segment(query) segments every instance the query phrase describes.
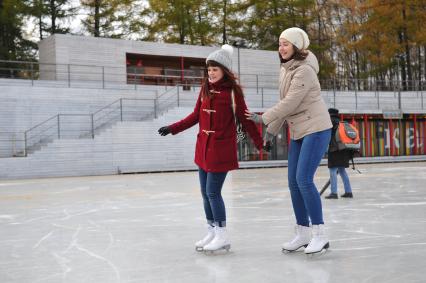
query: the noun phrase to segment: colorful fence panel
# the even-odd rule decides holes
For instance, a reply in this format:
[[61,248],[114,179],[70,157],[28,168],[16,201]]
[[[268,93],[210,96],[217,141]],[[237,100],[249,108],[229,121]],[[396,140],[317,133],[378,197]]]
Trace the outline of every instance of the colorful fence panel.
[[[360,156],[365,157],[396,156],[426,155],[426,114],[414,114],[406,115],[401,119],[383,119],[382,115],[373,115],[369,114],[359,115],[350,115],[344,114],[341,119],[356,125],[360,132],[361,144]],[[258,152],[252,143],[250,139],[239,145],[239,158],[241,161],[258,160],[286,160],[288,155],[289,134],[287,128],[283,127],[282,131],[275,139],[273,148],[270,153]],[[264,133],[266,129],[259,129]]]

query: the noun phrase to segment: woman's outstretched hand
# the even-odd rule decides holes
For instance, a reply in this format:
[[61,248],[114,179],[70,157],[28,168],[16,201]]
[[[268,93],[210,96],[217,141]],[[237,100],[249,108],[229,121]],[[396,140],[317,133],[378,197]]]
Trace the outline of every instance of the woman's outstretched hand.
[[169,127],[165,126],[163,127],[161,127],[158,131],[158,132],[161,136],[165,136],[169,134],[170,132],[170,131]]
[[263,124],[262,116],[252,112],[250,112],[247,110],[246,109],[245,114],[246,118],[249,120],[251,120],[258,124]]

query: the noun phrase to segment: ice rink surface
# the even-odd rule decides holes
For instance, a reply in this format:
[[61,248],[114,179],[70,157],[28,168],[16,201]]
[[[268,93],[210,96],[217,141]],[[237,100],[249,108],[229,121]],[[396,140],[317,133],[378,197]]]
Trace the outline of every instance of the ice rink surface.
[[[79,283],[88,282],[104,283],[115,282],[281,282],[337,282],[341,283],[358,282],[426,282],[426,163],[404,163],[359,165],[362,175],[348,169],[355,199],[323,200],[324,217],[332,248],[322,256],[308,257],[302,252],[283,254],[280,249],[283,242],[293,237],[294,218],[287,183],[287,168],[237,170],[228,175],[223,191],[227,212],[227,222],[232,244],[231,251],[210,255],[194,251],[194,243],[205,235],[204,218],[197,172],[185,172],[127,175],[0,181],[0,283],[71,282]],[[328,180],[328,169],[322,165],[316,175],[316,183],[319,188]],[[339,195],[344,191],[339,178]]]

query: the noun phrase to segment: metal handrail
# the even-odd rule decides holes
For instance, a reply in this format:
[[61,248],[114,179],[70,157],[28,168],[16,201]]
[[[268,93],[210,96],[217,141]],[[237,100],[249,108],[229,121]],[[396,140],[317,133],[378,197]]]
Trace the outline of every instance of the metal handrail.
[[101,120],[102,119],[107,116],[108,116],[108,114],[113,112],[114,111],[109,111],[111,112],[108,112],[105,114],[101,116],[98,117],[100,118],[95,118],[93,115],[93,121],[94,123]]
[[112,105],[113,105],[118,102],[122,100],[122,98],[121,98],[117,100],[116,100],[113,102],[105,106],[93,113],[91,114],[94,115],[95,115],[99,112],[107,108]]
[[157,95],[157,99],[161,98],[163,96],[173,90],[178,88],[180,85],[178,84],[176,85],[172,88],[168,90],[167,90],[158,96]]
[[26,133],[39,126],[51,120],[59,115],[58,113],[57,115],[55,115],[40,123],[36,125],[25,131],[24,132]]
[[[0,60],[0,63],[25,63],[23,64],[29,63],[40,64],[39,62],[35,61],[24,61],[8,60]],[[55,64],[53,63],[45,63],[48,64]],[[44,62],[43,64],[45,64]]]
[[[77,116],[88,116],[93,118],[87,123],[92,123],[91,130],[86,130],[92,132],[92,139],[94,136],[94,132],[98,129],[112,123],[111,120],[115,119],[108,119],[103,123],[98,121],[111,115],[111,113],[117,113],[123,115],[123,101],[128,100],[154,101],[154,105],[151,109],[150,115],[154,114],[154,117],[172,107],[175,106],[174,101],[177,101],[177,106],[179,106],[180,96],[180,88],[189,86],[193,87],[195,86],[199,87],[199,85],[189,84],[177,84],[159,94],[161,95],[156,94],[155,98],[139,98],[135,99],[129,98],[120,98],[90,114],[74,114]],[[34,140],[37,135],[41,137],[46,132],[57,126],[59,131],[61,130],[61,126],[64,122],[59,118],[62,116],[71,116],[72,114],[57,114],[42,122],[32,127],[24,132],[26,142]],[[32,131],[41,125],[49,123],[55,118],[58,119],[53,126],[49,126],[48,129],[44,129],[39,133],[33,134]],[[359,93],[355,93],[355,97],[354,105],[356,110],[362,104],[365,97]],[[424,94],[421,89],[417,94],[417,105],[423,109],[424,109],[423,98]],[[394,92],[394,99],[398,98],[400,104],[410,100],[412,98],[405,98],[405,100],[401,98],[401,91],[398,91],[398,93]],[[336,107],[336,92],[332,93],[334,94],[326,93],[327,98]],[[263,109],[264,107],[264,102],[269,104],[269,100],[263,97],[263,92],[264,88],[260,88],[262,93],[257,92],[261,98],[261,103]],[[377,108],[380,109],[380,106],[382,97],[379,92],[375,92]],[[101,112],[108,108],[113,110],[100,115]],[[253,88],[247,87],[244,89],[253,89],[258,91],[259,88]],[[372,99],[369,95],[368,100],[371,105]],[[30,145],[31,147],[37,144],[35,143]],[[113,105],[117,105],[117,107],[112,108]],[[420,82],[423,89],[423,82]],[[120,107],[116,104],[121,103]],[[146,107],[144,106],[137,106],[140,107]],[[121,121],[123,118],[121,115]]]
[[[123,113],[123,101],[154,101],[154,109],[150,112],[154,114],[155,117],[158,112],[157,105],[156,101],[163,95],[161,95],[153,99],[141,98],[130,99],[132,98],[121,98],[112,102],[96,111],[90,114],[57,114],[34,126],[24,132],[25,152],[25,156],[27,156],[29,149],[34,147],[41,143],[42,139],[45,139],[46,137],[45,133],[55,127],[58,128],[57,132],[53,134],[47,135],[48,138],[56,135],[60,139],[61,120],[63,124],[64,122],[59,118],[62,116],[72,116],[84,116],[91,117],[90,125],[91,129],[89,130],[85,130],[84,133],[85,134],[91,133],[92,138],[94,138],[96,130],[100,128],[113,123],[112,120],[116,121],[115,117],[120,116],[122,121]],[[32,131],[41,127],[54,120],[56,120],[54,125],[44,128],[39,132],[32,134]],[[95,123],[106,117],[110,117],[112,113],[117,113],[113,118],[108,119],[104,122],[100,122],[99,124],[95,126]],[[121,107],[115,107],[110,111],[106,113],[101,112],[112,107],[111,106],[119,103]],[[83,130],[79,129],[80,130],[66,130],[69,132],[80,132]],[[32,141],[37,137],[39,137],[39,141],[29,143],[29,141]],[[171,90],[167,90],[165,93],[170,93]],[[176,90],[176,94],[172,94],[173,98],[178,92]],[[103,114],[98,117],[100,113]],[[74,124],[79,124],[77,123],[71,123]],[[179,87],[176,87],[175,90]]]
[[[150,77],[155,77],[161,80],[158,83],[175,85],[182,77],[178,75],[163,74],[163,75],[156,74],[129,72],[131,69],[144,71],[144,67],[134,67],[122,66],[118,67],[94,65],[41,63],[33,61],[14,61],[0,60],[0,64],[18,64],[22,65],[27,64],[32,68],[8,67],[0,67],[1,70],[8,70],[13,73],[20,70],[28,72],[23,76],[11,74],[14,79],[17,76],[21,78],[31,80],[33,85],[33,81],[39,79],[35,76],[39,76],[52,74],[52,80],[68,82],[68,88],[77,84],[71,84],[71,79],[78,83],[85,82],[98,82],[101,84],[94,86],[101,88],[115,88],[117,85],[109,86],[105,83],[122,83],[126,85],[133,85],[135,86],[143,83],[137,81],[137,78]],[[360,79],[344,77],[342,78],[332,78],[321,81],[324,90],[334,90],[338,89],[355,90],[355,91],[362,90],[376,91],[389,90],[397,91],[404,90],[422,91],[426,90],[426,80],[402,80],[398,77],[394,80],[390,79],[386,80],[377,80],[373,78]],[[264,74],[242,73],[238,74],[244,86],[254,84],[259,94],[259,89],[268,85],[273,85],[273,88],[277,88],[278,80],[278,70],[276,74]],[[50,70],[44,70],[41,66],[47,66],[68,67],[61,70],[58,68],[53,68],[53,75]],[[184,75],[183,80],[198,80],[203,78],[198,76]],[[181,73],[182,69],[167,69],[168,72]],[[94,68],[95,72],[89,72],[82,70],[86,68]],[[119,75],[119,80],[114,80],[110,75]],[[101,77],[94,79],[84,74],[88,74]],[[72,78],[76,75],[80,77],[76,80]],[[134,78],[134,83],[127,80]],[[159,68],[160,71],[165,71],[165,68]],[[183,71],[193,71],[188,68]],[[181,80],[178,84],[185,84]],[[33,67],[38,65],[38,69]],[[104,76],[108,75],[109,79]],[[76,71],[72,70],[76,67]],[[248,77],[252,79],[245,79]]]
[[[114,111],[118,109],[118,107],[114,109],[113,109],[105,114],[96,119],[95,118],[93,114],[93,122],[96,122],[101,120],[102,118],[110,116],[108,115],[117,111]],[[121,110],[120,111],[121,113]]]
[[[48,127],[42,131],[38,133],[37,134],[32,136],[28,136],[28,131],[25,132],[25,133],[27,136],[27,140],[30,140],[34,137],[38,135],[40,135],[46,132],[56,126],[57,125],[53,125],[53,126]],[[58,116],[57,114],[55,117]]]

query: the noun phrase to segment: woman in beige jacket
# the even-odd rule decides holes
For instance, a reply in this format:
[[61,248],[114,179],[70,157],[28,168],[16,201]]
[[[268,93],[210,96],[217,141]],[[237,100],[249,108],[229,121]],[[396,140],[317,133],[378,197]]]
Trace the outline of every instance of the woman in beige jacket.
[[281,62],[280,79],[279,83],[280,101],[274,106],[269,109],[261,116],[250,112],[245,113],[248,119],[267,125],[266,137],[269,141],[276,135],[286,121],[290,129],[290,146],[288,158],[288,179],[292,202],[297,224],[295,228],[296,237],[283,245],[283,251],[295,251],[303,247],[306,254],[317,253],[329,247],[328,238],[325,233],[320,195],[313,181],[315,173],[327,149],[330,140],[332,124],[325,104],[320,93],[320,86],[317,75],[319,69],[318,62],[314,54],[307,50],[309,43],[308,35],[301,28],[289,28],[282,32],[279,39],[279,54]]

